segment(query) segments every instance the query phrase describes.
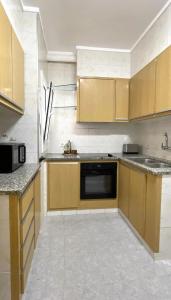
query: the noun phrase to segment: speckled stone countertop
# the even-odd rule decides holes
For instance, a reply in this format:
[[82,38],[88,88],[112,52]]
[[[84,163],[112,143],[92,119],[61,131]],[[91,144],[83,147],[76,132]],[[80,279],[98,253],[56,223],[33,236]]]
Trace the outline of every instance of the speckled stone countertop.
[[[127,154],[117,153],[111,153],[113,157],[108,157],[108,153],[80,153],[77,155],[65,155],[56,153],[56,154],[47,153],[45,156],[45,160],[48,161],[94,161],[99,160],[112,161],[116,160],[125,162],[147,173],[151,173],[151,174],[160,176],[161,175],[171,175],[171,167],[165,168],[151,168],[151,167],[144,164],[141,164],[137,162],[130,160],[130,158],[136,157],[149,158],[153,158],[155,157],[150,156],[140,155]],[[167,163],[171,163],[171,161],[167,161],[160,158],[155,158],[156,159]]]
[[12,173],[4,174],[0,174],[0,193],[4,194],[17,193],[20,195],[22,195],[25,190],[32,180],[36,174],[40,167],[40,165],[38,164],[26,164],[24,165]]

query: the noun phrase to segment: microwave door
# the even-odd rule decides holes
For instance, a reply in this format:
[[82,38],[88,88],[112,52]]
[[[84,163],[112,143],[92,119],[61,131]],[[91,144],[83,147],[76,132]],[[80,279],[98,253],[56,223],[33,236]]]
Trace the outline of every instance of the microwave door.
[[18,161],[21,165],[22,164],[26,162],[26,146],[25,145],[21,145],[20,147],[19,145],[18,154]]

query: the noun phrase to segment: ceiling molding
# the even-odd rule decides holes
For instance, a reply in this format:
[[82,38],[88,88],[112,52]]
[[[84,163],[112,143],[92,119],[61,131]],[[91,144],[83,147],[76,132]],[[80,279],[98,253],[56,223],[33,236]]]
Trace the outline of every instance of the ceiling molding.
[[159,12],[148,26],[144,31],[133,45],[130,50],[131,53],[136,47],[139,43],[149,31],[157,21],[159,18],[166,10],[170,5],[171,4],[171,0],[169,0],[163,7]]
[[40,9],[37,7],[28,6],[24,5],[22,0],[20,0],[23,10],[23,11],[28,12],[32,12],[41,14],[40,13]]
[[76,46],[76,50],[86,50],[97,51],[116,52],[121,52],[130,53],[130,49],[124,49],[106,48],[94,47],[80,46]]
[[76,62],[76,54],[75,56],[74,52],[66,52],[52,51],[48,51],[47,60],[50,62]]

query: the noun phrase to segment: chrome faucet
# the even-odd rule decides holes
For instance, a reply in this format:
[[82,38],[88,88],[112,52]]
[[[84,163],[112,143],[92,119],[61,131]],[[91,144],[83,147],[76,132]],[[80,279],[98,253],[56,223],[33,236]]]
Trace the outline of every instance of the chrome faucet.
[[165,138],[165,142],[163,144],[162,142],[161,148],[164,150],[171,150],[171,147],[169,147],[168,142],[168,136],[167,132],[165,132],[164,137]]

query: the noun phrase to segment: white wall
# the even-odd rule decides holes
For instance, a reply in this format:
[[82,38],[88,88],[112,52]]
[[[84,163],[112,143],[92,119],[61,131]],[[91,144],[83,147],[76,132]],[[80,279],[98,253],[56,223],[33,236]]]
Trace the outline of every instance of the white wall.
[[107,77],[111,77],[130,78],[130,53],[125,52],[107,51],[102,51],[78,49],[77,52],[77,76],[90,76]]
[[171,44],[171,5],[168,6],[168,7],[154,24],[151,29],[147,32],[143,38],[133,50],[131,53],[131,75],[134,75],[136,73],[158,55]]
[[29,12],[23,12],[20,0],[1,0],[2,3],[9,17],[15,31],[20,41],[25,53],[25,111],[24,116],[20,117],[6,111],[1,108],[0,111],[0,141],[4,140],[2,136],[4,134],[8,135],[5,140],[14,139],[18,142],[25,142],[27,149],[27,162],[38,162],[38,115],[37,111],[38,95],[38,62],[39,56],[38,45],[37,22],[37,14]]
[[[73,109],[54,109],[51,121],[50,131],[48,143],[48,152],[52,153],[56,152],[59,153],[63,152],[63,145],[70,139],[72,142],[74,147],[80,152],[121,152],[123,143],[126,143],[130,141],[129,137],[132,125],[126,124],[104,124],[100,123],[96,124],[91,123],[87,124],[81,123],[76,123],[76,111]],[[76,64],[60,63],[48,63],[48,74],[49,80],[52,80],[54,84],[65,84],[72,83],[76,82]],[[63,92],[55,90],[54,106],[58,106],[71,105],[76,105],[76,92]]]

